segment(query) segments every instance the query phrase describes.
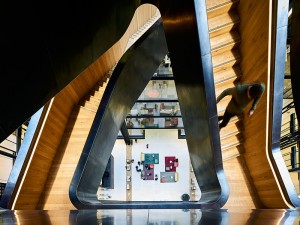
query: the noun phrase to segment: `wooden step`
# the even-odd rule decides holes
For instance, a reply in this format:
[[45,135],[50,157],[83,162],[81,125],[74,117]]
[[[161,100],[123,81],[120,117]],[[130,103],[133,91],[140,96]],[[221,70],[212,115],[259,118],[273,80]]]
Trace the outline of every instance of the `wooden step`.
[[97,91],[103,88],[105,89],[108,83],[109,79],[107,78],[103,78],[102,80],[97,82],[92,89],[92,90],[96,90]]
[[217,97],[220,93],[221,94],[222,91],[228,88],[234,87],[236,82],[236,77],[232,77],[232,78],[224,80],[216,85],[215,84],[215,89],[216,91],[215,92]]
[[221,139],[221,147],[222,151],[226,150],[235,146],[238,146],[239,145],[244,141],[242,133],[238,133],[238,134],[227,137],[223,139]]
[[226,137],[231,136],[229,135],[234,135],[238,133],[243,131],[244,130],[242,118],[241,120],[239,117],[235,117],[231,119],[231,120],[226,127],[222,128],[220,132],[220,138],[223,139]]
[[99,107],[99,105],[100,101],[98,104],[92,103],[88,101],[80,101],[80,106],[81,106],[85,108],[93,111],[97,111]]
[[105,88],[101,88],[97,91],[98,90],[90,90],[89,93],[90,95],[96,97],[94,98],[102,99],[103,93],[104,95]]
[[217,55],[213,57],[212,58],[213,67],[216,68],[224,66],[228,64],[232,65],[231,64],[233,63],[234,64],[238,63],[241,59],[241,57],[240,53],[238,49],[234,49],[231,51],[227,51]]
[[[223,132],[225,136],[227,133],[227,132],[223,131],[223,129],[227,130],[231,128],[227,128],[228,126],[230,127],[230,125],[237,126],[239,126],[239,128],[237,129],[244,130],[243,125],[244,127],[243,122],[243,115],[241,114],[242,115],[235,116],[231,118],[227,126],[224,128],[221,129],[221,135],[223,135]],[[224,115],[225,109],[219,112],[218,111],[218,115]],[[228,131],[228,134],[231,132],[229,131]],[[238,124],[239,125],[234,125],[234,124]]]
[[104,92],[104,90],[101,90],[102,94],[102,95],[99,94],[95,96],[93,95],[88,95],[81,100],[83,100],[88,101],[94,104],[99,104],[102,98],[102,96]]
[[238,48],[239,44],[239,42],[234,42],[232,43],[228,43],[228,44],[216,49],[212,50],[211,53],[212,57],[218,56],[219,55],[223,53],[233,51]]
[[236,31],[231,31],[212,38],[210,39],[211,47],[211,51],[213,52],[218,50],[218,49],[226,47],[226,46],[240,43],[240,36],[238,32]]
[[236,29],[240,21],[238,15],[234,12],[228,12],[230,13],[219,15],[221,16],[214,17],[208,20],[209,30],[210,34],[210,38],[223,34],[232,30]]
[[[231,99],[231,96],[228,96],[226,97],[221,101],[217,104],[217,114],[220,115],[224,115],[226,108],[228,104]],[[233,117],[230,119],[236,121],[243,118],[243,115],[242,117],[239,115]],[[224,106],[221,105],[221,103],[223,103],[224,101]],[[230,122],[232,122],[231,120]]]
[[237,157],[244,153],[244,149],[242,144],[236,146],[232,146],[232,147],[222,150],[222,157],[223,161],[229,160],[233,158]]
[[215,2],[219,4],[212,6],[214,7],[207,7],[207,15],[208,19],[215,17],[222,14],[227,13],[231,10],[236,9],[236,8],[238,4],[238,0],[233,0],[231,1],[222,2],[221,0],[221,5],[219,2]]
[[225,68],[225,69],[214,72],[214,79],[215,85],[216,85],[226,80],[226,79],[230,79],[234,78],[236,79],[240,78],[242,74],[241,70],[239,66],[235,66],[233,67]]
[[208,11],[210,11],[214,9],[215,8],[220,7],[218,6],[229,4],[231,2],[238,2],[238,0],[208,0],[210,1],[206,1],[206,7]]

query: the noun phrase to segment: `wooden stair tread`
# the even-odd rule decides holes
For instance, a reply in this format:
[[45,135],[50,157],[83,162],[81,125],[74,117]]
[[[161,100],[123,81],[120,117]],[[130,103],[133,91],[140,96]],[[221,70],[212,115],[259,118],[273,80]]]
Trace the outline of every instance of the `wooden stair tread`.
[[100,94],[95,96],[96,95],[91,95],[87,96],[81,100],[83,100],[88,101],[94,104],[99,104],[101,100],[103,93],[103,91],[101,97]]
[[235,67],[231,67],[221,70],[214,72],[214,77],[215,85],[222,82],[224,80],[228,79],[235,77],[240,77],[242,73],[240,67],[236,66]]
[[217,49],[231,44],[240,42],[240,36],[238,32],[236,31],[230,31],[232,32],[227,32],[223,34],[217,36],[210,39],[211,46],[211,50],[213,51]]
[[208,21],[209,32],[213,32],[213,31],[221,29],[224,27],[238,23],[240,22],[239,18],[237,14],[232,12],[229,12],[210,19]]
[[213,67],[213,73],[216,74],[222,71],[233,68],[238,67],[238,65],[236,61],[231,61],[225,64],[221,65],[220,65],[217,67]]
[[234,146],[240,145],[244,140],[243,137],[242,133],[238,133],[238,134],[227,137],[223,139],[221,139],[221,147],[222,151],[233,147]]
[[[239,116],[235,116],[231,118],[228,124],[233,123],[237,123],[235,122],[241,121],[243,120],[243,116],[241,115],[237,115]],[[218,109],[217,114],[221,116],[222,115],[224,114],[226,107],[228,103],[225,104],[224,103],[224,107],[223,108],[219,108],[219,104],[221,103],[218,103]],[[229,102],[230,98],[228,98],[228,102]]]
[[209,36],[210,34],[210,38],[212,38],[223,34],[226,33],[230,32],[234,30],[237,30],[239,23],[240,22],[236,22],[238,23],[228,24],[227,25],[222,27],[222,29],[218,29],[211,31],[210,30]]
[[215,68],[219,67],[228,63],[237,62],[241,59],[241,57],[240,53],[238,49],[233,49],[232,51],[228,51],[217,55],[213,57],[212,58],[213,67]]
[[221,140],[231,135],[234,135],[238,133],[243,131],[244,129],[243,125],[243,121],[237,117],[234,118],[233,117],[226,127],[222,128],[220,132],[220,138]]
[[94,103],[87,101],[82,101],[80,105],[81,106],[88,108],[94,109],[98,109],[100,102],[96,103]]
[[221,2],[221,5],[218,1],[218,4],[214,5],[211,7],[207,7],[207,13],[208,19],[212,18],[224,13],[228,13],[229,11],[234,9],[236,8],[238,4],[238,0],[232,0],[234,1],[229,1]]
[[108,83],[109,79],[106,80],[108,81],[101,81],[97,82],[97,84],[93,87],[94,88],[92,89],[97,91],[103,88],[105,89]]
[[233,43],[229,43],[216,49],[212,49],[211,52],[212,57],[214,57],[226,52],[234,51],[234,49],[237,49],[240,43],[238,42],[231,42]]
[[218,7],[222,5],[230,4],[236,2],[238,2],[238,0],[209,0],[211,1],[206,1],[206,5],[207,11],[209,11],[213,10],[213,9]]
[[244,153],[244,149],[242,144],[234,146],[233,146],[226,149],[222,150],[222,157],[223,161],[225,161],[231,159],[235,157],[237,157]]
[[236,77],[230,77],[230,78],[223,80],[217,84],[215,86],[216,91],[216,95],[219,95],[221,92],[229,87],[233,87],[234,84],[235,86]]
[[98,90],[90,90],[89,94],[94,97],[96,98],[100,98],[101,99],[104,93],[105,89],[103,88],[102,88]]

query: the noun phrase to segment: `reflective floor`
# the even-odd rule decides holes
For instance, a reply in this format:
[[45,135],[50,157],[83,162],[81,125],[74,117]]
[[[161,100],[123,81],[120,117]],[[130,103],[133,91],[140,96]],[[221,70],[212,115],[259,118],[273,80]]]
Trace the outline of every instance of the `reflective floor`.
[[172,209],[162,210],[157,209],[143,210],[125,210],[87,210],[57,211],[53,210],[49,211],[39,210],[18,210],[14,211],[8,210],[0,210],[0,225],[7,225],[15,224],[22,225],[37,225],[41,224],[46,225],[62,224],[77,225],[113,225],[139,225],[143,224],[154,225],[190,225],[194,224],[203,225],[241,225],[245,224],[250,225],[279,225],[283,224],[288,225],[299,224],[300,218],[299,216],[300,210],[255,210],[241,211],[215,210],[201,210],[197,209],[185,210]]

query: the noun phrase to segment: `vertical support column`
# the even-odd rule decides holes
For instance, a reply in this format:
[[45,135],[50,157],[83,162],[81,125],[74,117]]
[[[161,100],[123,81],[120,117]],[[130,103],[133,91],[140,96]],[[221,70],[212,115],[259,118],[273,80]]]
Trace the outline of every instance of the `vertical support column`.
[[295,169],[297,167],[296,164],[296,148],[294,145],[291,149],[291,163],[292,169]]
[[290,132],[291,134],[295,132],[295,113],[292,113],[290,116]]
[[133,170],[132,165],[133,165],[131,159],[132,161],[132,145],[126,145],[126,201],[132,201],[132,168]]
[[127,224],[133,224],[132,221],[132,209],[127,209],[126,214],[127,212]]
[[190,179],[190,201],[195,201],[196,199],[195,197],[196,195],[195,190],[196,192],[195,188],[196,186],[195,182],[197,182],[196,179],[191,162],[189,163]]
[[17,155],[21,146],[22,138],[21,140],[22,136],[22,124],[16,131],[16,155]]
[[120,129],[125,142],[127,145],[130,145],[131,142],[129,137],[129,133],[126,126],[126,122],[124,121],[121,127],[121,129]]

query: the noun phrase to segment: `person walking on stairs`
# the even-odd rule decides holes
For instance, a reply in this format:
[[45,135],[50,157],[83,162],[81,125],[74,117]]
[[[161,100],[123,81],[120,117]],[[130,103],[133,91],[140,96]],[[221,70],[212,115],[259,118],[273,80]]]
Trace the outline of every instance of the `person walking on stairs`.
[[218,116],[219,126],[220,130],[227,125],[230,119],[234,116],[241,114],[246,108],[249,103],[253,101],[252,107],[251,108],[248,113],[248,116],[251,116],[254,112],[259,101],[265,89],[265,87],[264,83],[260,82],[256,83],[240,83],[234,87],[232,88],[225,89],[217,98],[217,103],[219,103],[225,96],[229,95],[233,96],[232,97],[229,103],[226,108],[225,112],[223,116]]

